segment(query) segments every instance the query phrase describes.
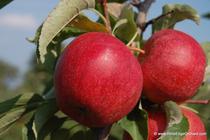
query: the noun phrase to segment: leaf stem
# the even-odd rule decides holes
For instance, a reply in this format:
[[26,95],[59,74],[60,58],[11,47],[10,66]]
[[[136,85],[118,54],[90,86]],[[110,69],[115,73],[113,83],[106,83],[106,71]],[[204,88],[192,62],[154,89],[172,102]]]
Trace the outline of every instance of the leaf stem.
[[134,47],[132,47],[128,46],[128,47],[131,51],[138,52],[144,54],[145,54],[145,51],[141,49]]
[[125,45],[130,46],[133,41],[134,43],[134,41],[138,34],[138,32],[136,32],[131,39],[131,40]]
[[146,52],[144,50],[137,48],[131,44],[135,43],[134,42],[134,41],[138,34],[138,31],[137,31],[132,38],[126,45],[130,50],[144,54]]

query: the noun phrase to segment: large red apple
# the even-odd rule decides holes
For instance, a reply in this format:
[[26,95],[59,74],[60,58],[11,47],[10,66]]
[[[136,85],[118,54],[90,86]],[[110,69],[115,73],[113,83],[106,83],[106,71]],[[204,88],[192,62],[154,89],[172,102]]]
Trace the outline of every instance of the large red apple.
[[156,33],[147,41],[144,47],[145,51],[145,55],[140,54],[139,58],[142,68],[143,76],[144,80],[143,89],[143,94],[150,100],[156,103],[162,103],[168,100],[172,100],[176,102],[180,102],[184,101],[188,99],[194,95],[201,84],[203,79],[205,70],[206,62],[205,55],[202,49],[197,41],[190,36],[180,31],[169,29],[163,30]]
[[54,81],[58,105],[61,110],[70,117],[84,125],[91,127],[101,127],[112,124],[126,115],[133,109],[140,97],[142,88],[142,80],[143,82],[141,67],[137,60],[126,46],[118,39],[106,33],[93,32],[84,34],[78,37],[71,43],[68,46],[64,51],[57,64],[54,79]]
[[[181,108],[183,115],[187,118],[189,125],[189,129],[185,136],[184,136],[183,140],[207,140],[206,132],[205,127],[203,123],[199,117],[196,114],[189,110]],[[165,113],[159,110],[155,112],[148,112],[148,140],[157,140],[165,130],[167,125],[167,122]],[[132,140],[132,139],[128,133],[125,133],[124,135],[124,139],[122,140]],[[171,137],[173,137],[172,135]]]

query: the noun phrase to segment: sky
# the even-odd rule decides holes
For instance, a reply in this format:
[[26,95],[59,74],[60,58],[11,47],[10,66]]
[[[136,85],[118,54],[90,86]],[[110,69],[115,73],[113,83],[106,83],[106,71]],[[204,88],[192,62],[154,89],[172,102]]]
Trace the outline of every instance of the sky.
[[[59,0],[15,0],[10,4],[0,10],[0,60],[3,60],[17,67],[21,73],[25,72],[29,66],[29,62],[31,57],[35,51],[36,46],[26,41],[26,37],[33,37],[35,33],[36,29],[43,21],[47,16],[51,10],[55,7]],[[156,0],[156,2],[152,5],[148,14],[148,19],[150,19],[160,15],[162,10],[162,6],[168,3],[184,3],[190,5],[196,9],[200,15],[210,11],[210,0],[202,0],[202,2],[197,0]],[[210,20],[202,19],[200,24],[198,27],[193,21],[187,21],[181,22],[176,25],[176,29],[181,30],[193,36],[198,42],[210,41]],[[148,30],[145,35],[148,38],[150,34]]]

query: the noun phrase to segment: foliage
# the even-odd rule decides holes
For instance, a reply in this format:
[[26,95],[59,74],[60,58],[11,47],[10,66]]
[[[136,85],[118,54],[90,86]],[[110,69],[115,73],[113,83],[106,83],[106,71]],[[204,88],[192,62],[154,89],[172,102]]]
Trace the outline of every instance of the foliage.
[[1,0],[0,3],[0,10],[2,8],[14,0]]
[[176,23],[181,21],[187,19],[193,20],[197,24],[199,24],[200,19],[198,13],[197,15],[197,11],[188,5],[174,4],[168,4],[163,7],[162,12],[164,14],[170,13],[165,18],[161,19],[154,23],[152,29],[153,27],[153,32],[155,32],[162,29],[170,28],[174,28],[174,27]]
[[210,19],[210,13],[207,13],[202,16],[205,18]]
[[[25,125],[22,129],[22,139],[27,140],[55,140],[60,139],[83,140],[93,140],[97,137],[95,128],[88,128],[76,122],[61,112],[59,110],[56,104],[56,99],[53,84],[53,75],[56,63],[63,49],[63,41],[70,38],[75,37],[86,32],[109,32],[102,22],[103,7],[99,3],[94,0],[62,0],[50,14],[37,30],[35,37],[27,40],[37,45],[37,51],[36,56],[33,56],[31,63],[31,67],[25,75],[24,81],[22,85],[18,87],[16,91],[24,94],[19,94],[15,97],[0,103],[0,133],[2,133],[11,127],[22,119]],[[125,43],[132,41],[136,43],[137,49],[143,42],[143,34],[135,35],[138,31],[138,27],[135,22],[137,17],[136,12],[132,6],[133,5],[123,3],[127,0],[108,0],[108,9],[110,16],[112,30],[112,34],[121,40]],[[110,140],[121,140],[125,131],[135,140],[140,140],[147,139],[148,131],[147,122],[148,124],[148,116],[146,108],[152,104],[143,98],[141,98],[138,106],[134,108],[132,112],[114,124],[112,126],[110,133]],[[163,7],[163,16],[154,20],[152,27],[154,32],[168,28],[175,28],[176,23],[188,19],[192,20],[197,23],[199,23],[199,16],[195,9],[194,9],[188,5],[174,4],[168,4]],[[165,132],[186,132],[189,128],[187,120],[182,114],[179,107],[176,103],[170,101],[165,103],[163,107],[166,111],[168,124],[167,128]],[[0,92],[6,92],[7,88],[6,82],[16,75],[17,71],[14,67],[10,66],[3,62],[0,62]],[[208,61],[204,84],[202,85],[193,99],[210,99],[210,60]],[[206,125],[208,137],[210,137],[210,115],[209,110],[210,104],[204,105],[197,105],[185,104],[183,105],[198,111]],[[85,9],[95,11],[99,16],[99,20],[96,22],[91,20],[83,13]],[[202,45],[208,59],[210,59],[210,42],[207,42]],[[168,136],[163,136],[160,138],[164,140],[173,139],[181,139],[183,136],[177,136],[172,138]],[[4,0],[0,2],[0,8],[1,8],[10,2],[9,0]],[[37,59],[39,63],[37,65]]]

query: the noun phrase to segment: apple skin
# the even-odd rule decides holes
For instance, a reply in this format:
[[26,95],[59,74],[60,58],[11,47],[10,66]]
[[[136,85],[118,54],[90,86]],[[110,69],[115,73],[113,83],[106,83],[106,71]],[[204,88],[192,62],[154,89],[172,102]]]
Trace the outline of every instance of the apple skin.
[[205,55],[203,51],[198,42],[188,35],[180,31],[169,29],[165,29],[167,30],[162,30],[152,35],[152,37],[148,40],[144,46],[145,51],[144,55],[140,54],[138,58],[140,62],[142,67],[143,77],[143,94],[151,101],[155,103],[162,103],[165,101],[171,100],[177,102],[182,102],[190,98],[194,95],[201,84],[204,76],[206,64],[206,60]]
[[[182,139],[185,140],[207,140],[207,136],[202,134],[206,133],[205,127],[203,123],[199,117],[194,113],[191,111],[187,109],[182,108],[181,110],[184,116],[187,118],[189,125],[188,135],[187,135]],[[167,121],[166,116],[164,112],[160,110],[159,110],[155,112],[148,112],[148,140],[156,140],[161,136],[157,134],[159,133],[163,133],[165,130],[167,125]],[[131,136],[126,132],[124,134],[123,140],[132,140]],[[200,134],[202,135],[195,135],[196,133]]]
[[[187,118],[189,125],[188,135],[187,135],[182,139],[185,140],[207,140],[207,136],[205,135],[194,135],[192,134],[199,133],[204,133],[206,132],[205,127],[201,119],[193,112],[187,109],[181,108],[181,110],[184,116]],[[154,126],[151,126],[154,127],[161,127],[161,130],[164,126],[165,125],[156,126],[159,122],[158,121],[162,119],[165,119],[165,123],[166,121],[166,117],[164,113],[162,113],[153,117],[155,117],[155,119],[153,118],[156,123],[157,124],[153,123]],[[150,132],[149,130],[149,137],[153,135],[155,131],[151,130]],[[159,132],[161,131],[156,131],[160,133],[164,132],[165,131]],[[148,139],[151,140],[157,140],[155,139]],[[148,127],[150,128],[152,127],[150,126]],[[166,129],[166,124],[165,127]],[[150,125],[152,124],[148,124]]]
[[[148,111],[148,139],[146,140],[156,140],[158,139],[160,135],[157,134],[159,133],[163,133],[165,131],[167,123],[165,113],[163,111],[159,110],[155,111]],[[131,136],[126,132],[124,132],[123,136],[123,140],[132,140]]]
[[166,117],[165,112],[161,111],[163,110],[158,110],[156,111],[149,111],[148,114],[148,140],[156,140],[158,139],[160,135],[157,134],[159,133],[163,133],[165,131],[167,123],[167,121]]
[[141,94],[143,83],[142,71],[138,61],[124,44],[116,38],[106,33],[94,32],[86,33],[78,37],[72,42],[65,49],[58,61],[55,72],[54,81],[57,102],[60,109],[71,118],[86,126],[93,127],[103,127],[111,124],[117,121],[129,113],[137,103]]
[[[201,119],[193,112],[187,109],[182,109],[182,111],[184,115],[188,120],[189,126],[188,134],[189,135],[185,136],[184,140],[207,140],[207,135],[202,135],[203,132],[203,134],[206,133],[205,127]],[[192,135],[196,133],[200,133],[200,135]]]

